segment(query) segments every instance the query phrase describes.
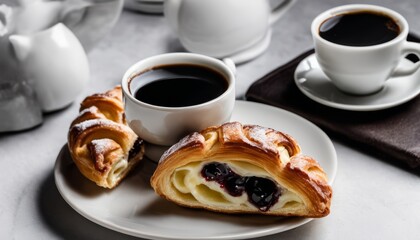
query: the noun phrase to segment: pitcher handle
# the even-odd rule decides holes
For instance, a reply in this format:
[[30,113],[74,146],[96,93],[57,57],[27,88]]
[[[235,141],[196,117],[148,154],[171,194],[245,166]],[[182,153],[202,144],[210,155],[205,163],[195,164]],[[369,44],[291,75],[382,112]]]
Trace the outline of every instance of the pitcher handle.
[[97,42],[107,34],[116,23],[121,13],[123,6],[123,0],[105,0],[99,1],[77,0],[70,1],[65,1],[66,6],[63,7],[61,14],[61,20],[77,37],[87,52],[89,52]]
[[75,1],[68,1],[64,2],[60,13],[60,19],[65,21],[67,26],[70,22],[71,24],[80,23],[81,20],[85,10],[89,7],[93,5],[91,2],[88,2],[84,0],[77,0]]

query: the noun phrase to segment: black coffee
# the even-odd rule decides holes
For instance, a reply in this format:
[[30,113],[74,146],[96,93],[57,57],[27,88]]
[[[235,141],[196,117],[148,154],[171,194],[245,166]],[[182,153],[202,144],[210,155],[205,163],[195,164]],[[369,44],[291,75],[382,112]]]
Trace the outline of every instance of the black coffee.
[[387,42],[397,37],[400,33],[400,29],[397,23],[390,17],[380,13],[364,11],[362,12],[355,12],[334,16],[324,21],[319,28],[319,33],[321,37],[331,42],[342,45],[353,46],[371,46]]
[[228,83],[224,76],[217,72],[207,67],[196,65],[165,65],[153,69],[140,74],[133,78],[130,83],[132,89],[142,81],[149,82],[139,88],[134,93],[134,97],[140,101],[154,105],[166,107],[182,107],[200,104],[216,98],[225,92],[228,87]]

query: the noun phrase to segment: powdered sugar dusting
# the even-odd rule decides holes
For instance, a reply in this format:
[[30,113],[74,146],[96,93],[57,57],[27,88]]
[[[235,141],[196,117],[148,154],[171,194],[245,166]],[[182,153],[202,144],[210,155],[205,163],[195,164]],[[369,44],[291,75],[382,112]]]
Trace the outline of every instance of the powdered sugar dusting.
[[96,106],[92,106],[88,108],[86,108],[80,111],[78,116],[81,116],[87,113],[91,113],[96,114],[98,113],[98,108]]
[[276,146],[274,146],[273,141],[273,139],[268,138],[268,135],[271,129],[263,127],[256,125],[246,125],[245,124],[244,129],[246,132],[247,137],[252,143],[252,145],[256,146],[262,150],[266,152],[272,152],[276,154],[277,154]]
[[97,153],[103,153],[109,148],[112,146],[112,140],[108,139],[95,139],[91,141],[92,145],[94,146],[96,154]]
[[199,143],[203,145],[205,141],[204,137],[200,134],[198,132],[194,132],[181,139],[180,141],[175,144],[166,151],[164,153],[161,157],[159,161],[160,162],[161,162],[174,152],[186,147]]
[[91,120],[87,120],[76,124],[72,127],[74,128],[78,131],[85,131],[85,130],[94,126],[103,125],[111,125],[116,124],[112,121],[107,119],[89,119]]
[[266,130],[268,129],[258,126],[253,126],[247,129],[249,130],[248,134],[248,137],[255,142],[256,142],[261,145],[265,148],[269,148],[270,147],[267,141]]

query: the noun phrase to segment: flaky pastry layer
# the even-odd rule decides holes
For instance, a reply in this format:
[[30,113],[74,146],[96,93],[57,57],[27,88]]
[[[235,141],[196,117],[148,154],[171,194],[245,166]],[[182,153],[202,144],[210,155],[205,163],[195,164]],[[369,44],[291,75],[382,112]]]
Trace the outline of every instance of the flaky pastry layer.
[[143,158],[144,152],[144,146],[143,142],[126,124],[122,99],[122,94],[121,87],[118,86],[113,89],[102,94],[96,94],[89,96],[82,101],[79,115],[71,124],[68,135],[68,145],[73,161],[84,176],[103,188],[113,188],[119,184],[136,164]]
[[[328,184],[326,174],[317,162],[309,156],[302,155],[299,145],[291,136],[272,129],[254,125],[242,125],[236,121],[218,126],[208,128],[200,132],[192,133],[170,148],[161,158],[157,168],[151,179],[151,184],[157,194],[182,206],[207,209],[213,211],[228,213],[252,213],[283,216],[323,217],[329,214],[332,190]],[[243,193],[239,196],[232,196],[220,182],[207,180],[203,173],[203,167],[210,163],[219,163],[224,164],[237,174],[246,178],[258,177],[274,182],[281,194],[271,207],[265,208],[260,208],[251,203],[248,195]]]

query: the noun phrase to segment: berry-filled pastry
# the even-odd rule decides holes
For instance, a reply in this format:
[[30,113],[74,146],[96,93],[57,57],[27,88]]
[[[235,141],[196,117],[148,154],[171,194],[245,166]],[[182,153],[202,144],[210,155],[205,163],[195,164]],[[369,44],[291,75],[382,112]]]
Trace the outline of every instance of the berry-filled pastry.
[[79,114],[71,124],[68,135],[68,147],[73,160],[77,167],[84,176],[103,188],[114,188],[136,165],[143,158],[144,152],[144,144],[142,139],[138,138],[131,128],[128,127],[125,118],[122,100],[122,94],[121,87],[118,86],[111,90],[101,94],[96,94],[89,96],[82,101]]
[[181,140],[164,153],[151,179],[151,184],[157,194],[180,205],[193,208],[201,208],[213,211],[227,213],[246,213],[285,216],[322,217],[329,214],[332,190],[327,181],[327,176],[317,161],[308,156],[300,155],[300,148],[294,139],[286,134],[272,129],[254,125],[243,125],[237,122],[231,122],[220,126],[210,127],[200,132],[192,133]]

